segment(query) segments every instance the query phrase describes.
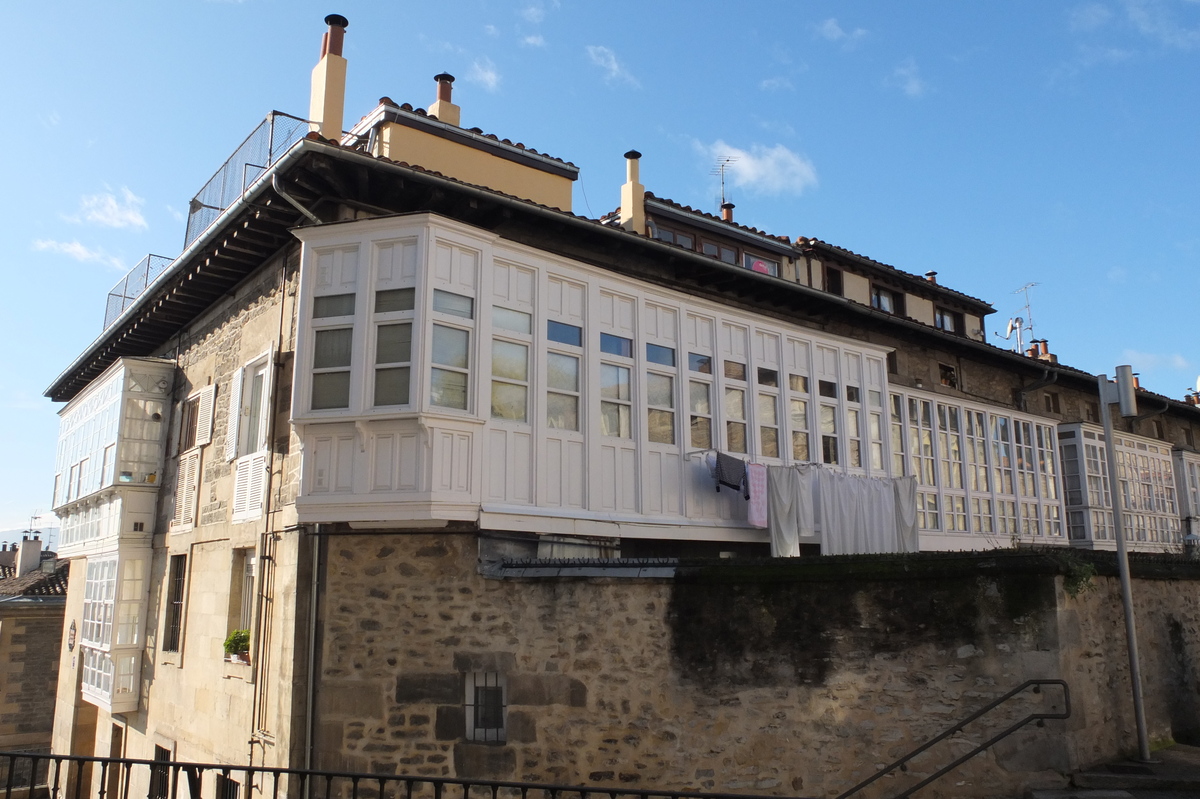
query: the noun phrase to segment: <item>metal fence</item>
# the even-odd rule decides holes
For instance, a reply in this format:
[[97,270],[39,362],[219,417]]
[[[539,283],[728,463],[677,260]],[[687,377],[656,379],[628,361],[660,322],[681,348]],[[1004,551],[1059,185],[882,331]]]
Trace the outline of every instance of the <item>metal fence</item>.
[[151,282],[173,262],[172,258],[153,254],[149,254],[138,263],[108,294],[104,322],[104,329],[108,328],[121,314],[130,305],[142,294]]
[[617,787],[581,786],[372,773],[341,772],[165,761],[56,755],[35,755],[0,752],[0,799],[216,799],[764,799],[753,795]]
[[309,121],[273,110],[242,143],[201,189],[190,202],[184,249],[204,232],[230,204],[237,200],[249,185],[294,144],[310,131]]

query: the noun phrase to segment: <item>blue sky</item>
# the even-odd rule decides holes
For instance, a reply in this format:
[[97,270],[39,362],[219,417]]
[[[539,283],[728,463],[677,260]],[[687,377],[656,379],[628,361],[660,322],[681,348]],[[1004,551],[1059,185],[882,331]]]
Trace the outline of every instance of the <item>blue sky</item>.
[[443,0],[437,3],[264,1],[107,4],[70,0],[24,6],[0,52],[9,129],[0,159],[5,179],[0,256],[9,303],[0,323],[4,342],[0,405],[0,530],[22,526],[50,504],[58,406],[41,396],[54,377],[101,332],[106,292],[147,252],[175,257],[182,247],[187,202],[269,110],[306,114],[309,79],[327,12],[349,18],[347,127],[385,95],[423,108],[434,101],[434,73],[452,72],[463,122],[574,162],[582,168],[574,211],[597,216],[617,206],[626,149],[642,151],[642,181],[655,193],[714,213],[718,206],[715,159],[736,155],[728,180],[737,220],[780,235],[818,237],[913,273],[938,270],[941,282],[994,304],[988,336],[1022,311],[1017,289],[1031,281],[1035,330],[1067,364],[1098,373],[1131,362],[1149,389],[1178,398],[1195,385],[1200,357],[1188,338],[1200,290],[1200,7],[1198,0],[1113,0],[1078,2],[612,2]]

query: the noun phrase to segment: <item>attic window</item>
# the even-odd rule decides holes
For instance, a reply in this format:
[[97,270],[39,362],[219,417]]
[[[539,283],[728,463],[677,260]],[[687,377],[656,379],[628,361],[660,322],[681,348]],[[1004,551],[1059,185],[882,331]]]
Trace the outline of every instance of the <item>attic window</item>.
[[748,252],[743,254],[743,265],[746,269],[757,272],[774,276],[779,276],[779,262],[754,254]]
[[674,244],[689,250],[694,250],[694,237],[689,234],[677,232],[659,226],[657,229],[657,238],[662,241]]
[[825,268],[825,287],[828,292],[839,296],[843,296],[843,282],[841,270],[829,267]]
[[885,313],[897,315],[904,315],[904,308],[903,295],[897,292],[877,286],[872,286],[871,293],[871,303],[872,307]]
[[965,330],[963,314],[940,307],[935,308],[935,327],[941,330],[957,334],[963,334]]
[[727,246],[709,241],[702,241],[701,250],[705,255],[718,258],[726,263],[733,264],[737,264],[737,253],[735,249]]
[[944,364],[939,364],[939,377],[941,385],[957,389],[959,386],[956,368],[950,365]]
[[1060,394],[1047,391],[1044,396],[1044,408],[1047,413],[1061,414],[1061,409]]

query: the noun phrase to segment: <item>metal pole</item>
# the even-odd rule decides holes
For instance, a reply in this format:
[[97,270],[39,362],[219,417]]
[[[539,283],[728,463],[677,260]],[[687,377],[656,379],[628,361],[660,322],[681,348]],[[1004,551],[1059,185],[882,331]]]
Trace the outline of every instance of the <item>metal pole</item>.
[[1134,709],[1139,749],[1139,759],[1144,762],[1151,762],[1145,716],[1139,658],[1123,515],[1123,501],[1118,473],[1110,406],[1110,402],[1115,401],[1115,384],[1109,383],[1106,375],[1099,375],[1098,380],[1101,414],[1105,437],[1106,456],[1110,485],[1119,572],[1125,623]]

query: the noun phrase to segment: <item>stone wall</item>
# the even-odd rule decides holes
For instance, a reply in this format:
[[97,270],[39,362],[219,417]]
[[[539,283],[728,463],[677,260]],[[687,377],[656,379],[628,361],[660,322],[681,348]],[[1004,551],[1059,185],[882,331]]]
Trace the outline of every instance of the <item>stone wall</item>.
[[63,633],[63,615],[65,603],[63,597],[48,597],[40,599],[10,600],[0,605],[0,751],[49,751],[53,727],[60,644]]
[[[479,574],[476,535],[379,534],[328,536],[323,555],[317,713],[317,768],[658,788],[816,796],[833,796],[1029,678],[1067,679],[1075,711],[1070,719],[1027,728],[927,789],[926,796],[1013,796],[1030,787],[1062,787],[1069,772],[1135,749],[1120,604],[1110,555],[1098,553],[1001,553],[911,556],[899,559],[831,558],[790,561],[726,561],[680,569],[674,578],[559,577],[539,579],[490,579]],[[1151,728],[1157,741],[1185,734],[1199,726],[1200,601],[1194,596],[1200,570],[1186,564],[1167,577],[1142,568],[1135,585]],[[1027,694],[945,742],[866,796],[894,794],[1032,710],[1062,711],[1062,693],[1056,688]],[[507,741],[501,745],[465,741],[465,678],[475,671],[501,673],[507,679]],[[1100,569],[1093,579],[1079,578],[1081,563]]]

